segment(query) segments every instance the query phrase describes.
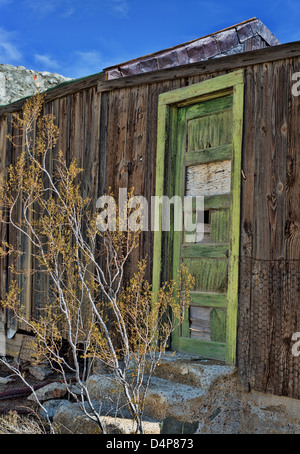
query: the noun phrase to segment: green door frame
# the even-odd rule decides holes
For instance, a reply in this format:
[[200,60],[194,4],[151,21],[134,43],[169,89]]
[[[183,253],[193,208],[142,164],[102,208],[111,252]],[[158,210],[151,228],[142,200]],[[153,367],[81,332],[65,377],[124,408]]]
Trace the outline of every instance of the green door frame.
[[[155,196],[160,197],[164,196],[165,180],[165,160],[168,153],[175,153],[172,146],[170,130],[176,122],[178,108],[233,93],[233,143],[231,189],[231,195],[230,205],[231,219],[228,273],[227,307],[225,359],[227,364],[234,364],[236,360],[236,347],[238,300],[239,243],[240,239],[240,195],[241,173],[241,157],[243,122],[244,80],[243,70],[238,70],[222,76],[217,77],[179,89],[164,93],[159,96],[158,113],[157,146],[156,173],[156,185]],[[162,255],[162,208],[159,204],[155,209],[155,225],[153,259],[153,290],[157,292],[161,283]],[[179,268],[179,263],[173,263],[173,279],[177,279],[175,270]],[[178,241],[175,234],[173,241]],[[177,343],[175,334],[175,348]]]

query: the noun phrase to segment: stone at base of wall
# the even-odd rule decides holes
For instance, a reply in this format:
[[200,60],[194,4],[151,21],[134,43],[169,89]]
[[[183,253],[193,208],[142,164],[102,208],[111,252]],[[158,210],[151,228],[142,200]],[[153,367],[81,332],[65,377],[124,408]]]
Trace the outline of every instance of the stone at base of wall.
[[[300,434],[300,400],[253,391],[246,392],[239,389],[237,381],[237,371],[235,367],[226,365],[219,362],[197,358],[191,356],[171,353],[164,358],[159,365],[146,396],[145,415],[148,433],[177,434]],[[102,414],[113,418],[115,405],[119,408],[126,402],[121,398],[122,390],[108,373],[108,370],[98,365],[86,383],[90,398],[99,405],[101,403]],[[58,414],[60,423],[76,433],[95,433],[95,424],[83,416],[78,414],[78,405],[67,400],[67,395],[63,400],[61,394],[51,394],[43,397],[46,401],[47,405],[51,403],[51,415],[57,423]],[[130,421],[130,414],[122,408],[122,415],[118,416],[117,425],[111,430],[127,434],[132,428]],[[68,404],[68,409],[59,407],[61,402]],[[74,410],[78,424],[74,426]],[[111,421],[107,418],[107,424],[111,425]]]
[[[220,364],[216,364],[212,361],[195,361],[184,356],[173,355],[163,362],[158,370],[159,377],[153,377],[146,399],[145,415],[161,422],[162,426],[162,433],[230,434],[275,434],[300,433],[300,400],[266,394],[253,391],[249,393],[240,390],[237,383],[237,372],[234,367]],[[89,379],[87,385],[92,397],[101,400],[108,396],[112,397],[118,394],[118,388],[108,376],[95,374]]]
[[[189,385],[161,378],[153,377],[146,397],[145,414],[146,423],[145,428],[145,433],[180,434],[300,434],[300,400],[271,395],[253,391],[249,393],[238,390],[236,371],[225,366],[222,373],[222,366],[210,364],[205,366],[201,364],[198,380],[193,380],[194,386]],[[88,379],[86,385],[95,407],[101,406],[101,414],[105,416],[106,424],[111,425],[113,420],[117,417],[111,430],[115,433],[129,433],[133,430],[130,415],[125,405],[117,416],[117,408],[121,408],[125,403],[122,398],[122,392],[112,378],[106,375],[99,375],[95,374]],[[67,400],[62,400],[59,394],[54,400],[48,401],[43,405],[51,407],[51,417],[54,422],[64,427],[63,433],[95,433],[98,429],[94,422],[84,416],[76,403],[72,403]],[[191,365],[187,363],[185,369],[184,380],[193,371]],[[201,379],[211,377],[205,382]],[[44,398],[54,399],[52,395]],[[180,370],[183,371],[183,362]]]
[[239,430],[240,433],[274,434],[279,433],[287,433],[300,434],[300,400],[260,393],[254,391],[250,393],[243,393],[241,396],[243,412],[245,417],[241,418]]
[[236,378],[232,377],[229,382],[219,382],[219,389],[216,387],[211,388],[206,399],[205,406],[201,408],[198,428],[195,434],[300,434],[300,400],[253,391],[249,392],[239,391],[236,382]]
[[[156,375],[169,381],[175,385],[174,390],[178,391],[183,384],[198,388],[204,392],[198,408],[193,404],[193,413],[185,416],[185,421],[189,423],[198,422],[196,433],[214,434],[223,433],[232,434],[271,433],[300,433],[300,400],[253,391],[249,392],[242,391],[238,384],[236,368],[213,360],[206,360],[185,354],[171,353],[165,355],[157,370]],[[178,406],[170,417],[177,413],[176,418],[178,419]],[[163,430],[168,430],[166,426]],[[186,399],[190,398],[187,394]]]
[[[79,409],[78,404],[68,402],[62,403],[60,402],[53,418],[53,422],[58,433],[63,434],[97,434],[101,433],[100,429],[97,423],[96,423],[84,415],[82,411]],[[136,424],[129,418],[122,418],[115,416],[102,415],[102,422],[106,429],[106,433],[111,434],[130,434],[135,433]],[[160,423],[155,421],[144,421],[144,430],[146,434],[160,434]]]
[[[255,392],[247,393],[238,390],[233,376],[225,381],[219,380],[216,386],[207,391],[198,407],[194,406],[192,413],[181,414],[176,417],[176,406],[180,406],[180,402],[176,401],[173,408],[159,418],[151,418],[152,422],[148,419],[145,424],[145,433],[178,434],[300,434],[300,401],[293,399]],[[77,404],[59,400],[47,401],[44,405],[51,405],[51,416],[54,422],[62,427],[62,433],[94,433],[98,430],[96,424],[87,418],[80,412]],[[110,425],[114,422],[114,427],[111,433],[130,433],[132,429],[132,423],[129,418],[129,414],[116,418],[107,414],[107,408],[104,404],[103,413],[105,423]],[[104,379],[103,384],[105,389],[107,385]],[[176,384],[176,389],[180,388],[180,384]],[[160,405],[159,398],[156,405]],[[170,382],[170,391],[173,386]],[[188,401],[191,396],[186,396]],[[99,404],[99,399],[94,402]],[[102,377],[98,377],[100,383]],[[174,404],[169,402],[170,407]],[[93,389],[92,394],[97,390]],[[54,408],[55,403],[59,404]]]

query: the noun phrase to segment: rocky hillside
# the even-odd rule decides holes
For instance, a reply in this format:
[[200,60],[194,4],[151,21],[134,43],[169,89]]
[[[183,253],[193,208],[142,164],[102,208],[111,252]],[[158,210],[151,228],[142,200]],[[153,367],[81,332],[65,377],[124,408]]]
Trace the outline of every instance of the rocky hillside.
[[44,91],[70,79],[56,73],[50,73],[45,71],[41,72],[29,70],[22,66],[14,66],[6,64],[0,64],[0,105],[5,105],[31,95],[39,88]]

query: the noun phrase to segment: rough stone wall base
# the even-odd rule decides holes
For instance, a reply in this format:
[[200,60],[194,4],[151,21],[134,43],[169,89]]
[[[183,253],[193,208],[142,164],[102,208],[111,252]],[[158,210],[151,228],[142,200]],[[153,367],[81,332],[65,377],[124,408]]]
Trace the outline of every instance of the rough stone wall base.
[[[300,433],[300,400],[266,394],[253,391],[248,393],[239,389],[237,378],[237,368],[214,361],[204,360],[187,355],[171,354],[166,356],[159,366],[156,375],[153,379],[146,398],[145,415],[160,422],[162,433],[232,434],[275,434]],[[101,368],[88,380],[88,387],[93,399],[103,399],[107,396],[117,395],[118,386],[106,375],[102,375]]]
[[199,410],[199,423],[196,434],[204,434],[300,434],[300,402],[299,400],[252,391],[248,393],[237,389],[236,374],[228,380],[220,380],[218,386],[211,388],[207,395],[204,406]]

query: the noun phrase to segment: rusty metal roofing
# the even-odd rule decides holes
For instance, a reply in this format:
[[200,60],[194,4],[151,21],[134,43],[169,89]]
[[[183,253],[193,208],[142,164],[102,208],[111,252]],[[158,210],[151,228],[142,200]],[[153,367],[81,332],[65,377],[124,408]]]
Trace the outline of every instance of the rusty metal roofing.
[[280,44],[278,40],[264,24],[257,18],[253,18],[206,36],[163,50],[132,60],[111,67],[105,68],[107,80],[117,79],[126,76],[138,74],[197,62],[262,48],[263,47],[272,46]]

